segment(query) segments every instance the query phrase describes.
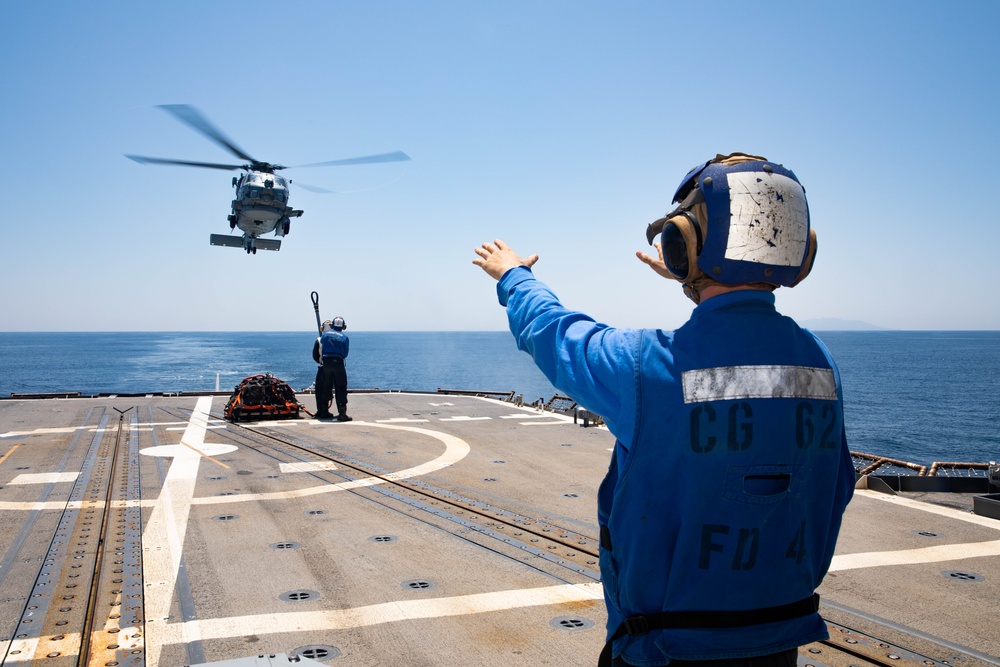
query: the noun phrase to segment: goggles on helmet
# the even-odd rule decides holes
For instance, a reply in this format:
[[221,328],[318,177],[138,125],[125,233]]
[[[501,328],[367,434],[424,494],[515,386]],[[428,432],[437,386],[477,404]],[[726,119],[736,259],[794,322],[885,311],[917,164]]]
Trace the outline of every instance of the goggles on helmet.
[[[661,238],[660,246],[666,268],[677,279],[683,282],[688,279],[692,267],[702,251],[704,236],[701,225],[693,210],[696,205],[705,203],[700,190],[689,186],[695,181],[691,174],[697,175],[705,166],[691,170],[679,188],[673,200],[676,204],[683,193],[683,199],[678,207],[661,218],[649,224],[646,232],[647,240],[651,245],[658,234]],[[689,249],[693,250],[693,256]]]

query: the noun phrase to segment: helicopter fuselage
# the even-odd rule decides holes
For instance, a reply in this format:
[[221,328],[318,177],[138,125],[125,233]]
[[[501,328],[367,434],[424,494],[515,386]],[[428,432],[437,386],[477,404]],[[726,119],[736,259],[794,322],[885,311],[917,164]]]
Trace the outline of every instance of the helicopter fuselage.
[[275,174],[262,171],[249,170],[242,175],[233,179],[236,196],[231,205],[232,209],[228,219],[231,229],[239,228],[247,237],[256,238],[274,231],[275,236],[281,237],[287,235],[290,229],[290,218],[302,216],[303,211],[294,209],[288,205],[289,185],[290,181]]
[[[243,238],[234,235],[210,234],[210,245],[242,248],[248,253],[256,254],[258,248],[275,251],[280,249],[281,240],[259,238],[273,231],[278,238],[287,235],[290,229],[290,218],[301,216],[304,211],[293,209],[288,205],[289,187],[291,181],[275,174],[275,171],[286,169],[283,165],[256,160],[236,145],[191,105],[167,104],[159,107],[245,162],[230,164],[133,155],[125,156],[141,164],[164,164],[224,170],[243,170],[242,175],[233,178],[232,184],[236,191],[228,218],[231,230],[240,229]],[[300,165],[306,167],[369,164],[410,160],[409,156],[399,151]]]

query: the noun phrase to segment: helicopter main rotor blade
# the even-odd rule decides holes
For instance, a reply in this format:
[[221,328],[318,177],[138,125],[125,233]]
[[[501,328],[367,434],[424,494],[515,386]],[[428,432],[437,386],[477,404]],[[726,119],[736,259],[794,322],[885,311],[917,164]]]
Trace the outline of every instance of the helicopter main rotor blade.
[[294,184],[295,186],[301,188],[310,192],[322,194],[337,194],[336,192],[331,190],[316,186],[303,183],[295,179]]
[[168,159],[133,155],[125,154],[125,157],[142,164],[162,164],[188,166],[226,170],[244,169],[246,165],[232,165],[213,163]]
[[181,121],[228,150],[233,154],[242,159],[251,162],[257,162],[247,154],[213,125],[195,108],[189,105],[177,104],[157,106],[171,114]]
[[293,167],[311,167],[332,166],[353,165],[405,161],[412,159],[401,151],[373,155],[309,164],[296,165]]

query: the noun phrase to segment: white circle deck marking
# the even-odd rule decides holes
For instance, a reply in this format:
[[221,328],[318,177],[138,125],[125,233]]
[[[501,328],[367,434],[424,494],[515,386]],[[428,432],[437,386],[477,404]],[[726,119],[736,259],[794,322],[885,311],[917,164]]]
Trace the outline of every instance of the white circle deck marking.
[[334,484],[325,484],[289,491],[192,498],[191,503],[197,505],[297,498],[371,486],[428,474],[452,465],[468,455],[471,448],[463,439],[442,432],[419,427],[359,421],[354,421],[338,426],[338,428],[364,426],[411,432],[435,438],[445,445],[445,450],[439,457],[410,468],[376,477],[370,477]]

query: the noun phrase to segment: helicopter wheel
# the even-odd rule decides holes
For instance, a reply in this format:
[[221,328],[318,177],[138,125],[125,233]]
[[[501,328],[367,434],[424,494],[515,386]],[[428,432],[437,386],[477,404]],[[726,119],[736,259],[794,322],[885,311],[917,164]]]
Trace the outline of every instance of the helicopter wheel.
[[255,246],[252,250],[252,254],[254,254],[255,255],[257,251],[256,247]]

